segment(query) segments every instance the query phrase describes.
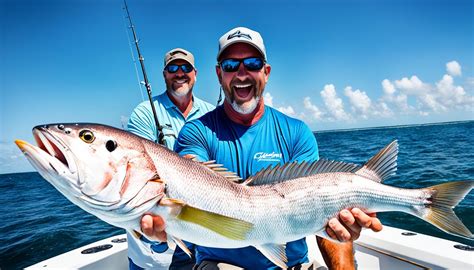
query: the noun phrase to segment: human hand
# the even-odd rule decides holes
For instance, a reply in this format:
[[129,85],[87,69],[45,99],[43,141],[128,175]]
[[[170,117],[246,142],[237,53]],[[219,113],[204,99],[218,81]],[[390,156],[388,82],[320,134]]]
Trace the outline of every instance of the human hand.
[[167,240],[167,235],[165,231],[166,226],[164,220],[159,216],[154,216],[147,214],[146,214],[142,217],[141,222],[141,229],[142,231],[146,236],[152,240],[157,240],[162,242],[166,242]]
[[343,242],[350,241],[354,241],[358,239],[360,235],[362,228],[369,228],[376,232],[381,231],[383,226],[378,218],[377,219],[375,213],[368,214],[364,212],[358,208],[354,208],[350,210],[345,209],[339,212],[339,218],[332,218],[328,223],[326,230],[327,234],[332,238],[339,241]]

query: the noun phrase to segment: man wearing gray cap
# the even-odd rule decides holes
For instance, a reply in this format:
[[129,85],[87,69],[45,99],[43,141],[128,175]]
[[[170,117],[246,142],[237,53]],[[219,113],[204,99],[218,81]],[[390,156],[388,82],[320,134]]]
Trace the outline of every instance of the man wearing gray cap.
[[[308,126],[301,121],[290,117],[264,104],[263,92],[271,71],[262,37],[259,33],[244,27],[237,27],[224,34],[219,40],[219,50],[217,56],[216,72],[225,95],[225,100],[223,104],[204,116],[185,125],[181,131],[175,146],[175,151],[182,155],[192,155],[202,161],[213,160],[245,179],[268,167],[293,162],[312,162],[319,159],[318,146],[315,138]],[[379,220],[364,213],[360,209],[342,210],[338,219],[334,218],[330,220],[325,231],[320,233],[346,243],[340,244],[318,237],[318,244],[325,260],[330,269],[354,269],[354,261],[351,242],[359,237],[362,227],[369,228],[375,231],[381,230],[381,224]],[[211,248],[202,246],[195,246],[197,269],[275,269],[279,268],[272,261],[272,256],[265,257],[271,253],[263,247],[258,248],[251,247],[228,249]],[[300,239],[284,245],[289,269],[314,269],[308,258],[308,250],[305,239]],[[147,235],[152,235],[162,239],[166,238],[165,225],[160,217],[145,215],[142,220],[142,230]]]
[[[194,56],[188,51],[180,48],[176,48],[166,53],[164,59],[164,64],[163,75],[166,86],[166,91],[159,95],[154,97],[153,102],[155,107],[159,122],[162,127],[164,143],[167,148],[173,149],[177,137],[185,122],[198,118],[214,108],[214,106],[194,96],[192,90],[196,80],[197,70],[195,67]],[[130,269],[168,269],[171,262],[174,251],[168,247],[167,242],[158,242],[150,241],[144,237],[137,239],[134,235],[127,233],[128,245],[128,253],[130,264]],[[150,140],[157,142],[157,129],[149,101],[144,101],[135,108],[130,117],[128,124],[128,130],[133,133]]]

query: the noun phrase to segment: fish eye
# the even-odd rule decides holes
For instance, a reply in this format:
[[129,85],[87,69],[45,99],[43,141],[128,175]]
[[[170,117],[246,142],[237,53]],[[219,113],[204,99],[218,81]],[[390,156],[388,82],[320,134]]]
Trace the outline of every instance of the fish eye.
[[107,144],[105,145],[107,150],[110,152],[114,151],[117,147],[117,143],[113,140],[109,140],[105,143]]
[[88,130],[82,130],[81,132],[80,130],[79,136],[83,141],[90,144],[91,143],[95,140],[95,137],[92,131]]

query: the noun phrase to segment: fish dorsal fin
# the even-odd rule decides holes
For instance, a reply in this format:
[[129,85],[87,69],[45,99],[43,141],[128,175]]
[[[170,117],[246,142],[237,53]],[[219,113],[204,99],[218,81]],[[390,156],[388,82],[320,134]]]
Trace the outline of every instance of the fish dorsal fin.
[[210,169],[224,177],[228,180],[234,182],[240,182],[242,179],[236,173],[228,171],[228,169],[222,166],[224,165],[220,164],[217,164],[215,160],[212,160],[203,162],[198,160],[195,155],[189,154],[182,156],[185,158],[190,159]]
[[228,180],[234,182],[238,182],[242,180],[236,173],[230,171],[221,164],[219,164],[215,163],[215,159],[210,161],[203,162],[197,161],[198,162],[220,175],[224,177]]
[[398,143],[396,139],[392,142],[381,150],[362,166],[359,170],[355,172],[356,174],[377,182],[383,182],[387,178],[392,175],[394,175],[397,169]]
[[350,163],[321,159],[315,162],[308,162],[304,161],[300,163],[295,161],[281,165],[279,164],[274,167],[270,166],[260,171],[255,175],[243,182],[244,185],[254,186],[282,182],[291,179],[324,173],[339,172],[355,172],[353,171],[359,167],[357,165]]

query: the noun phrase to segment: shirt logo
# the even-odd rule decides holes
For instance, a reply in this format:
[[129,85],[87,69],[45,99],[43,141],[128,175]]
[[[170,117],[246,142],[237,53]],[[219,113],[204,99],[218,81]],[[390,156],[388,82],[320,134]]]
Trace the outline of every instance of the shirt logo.
[[241,38],[242,38],[242,37],[247,39],[252,40],[251,36],[249,34],[241,33],[240,29],[239,31],[238,29],[237,31],[233,33],[228,36],[227,40],[229,40],[236,37]]
[[257,162],[263,161],[270,162],[279,162],[282,158],[282,154],[280,153],[274,153],[276,152],[269,153],[261,152],[257,152],[254,156],[254,160],[257,160]]

